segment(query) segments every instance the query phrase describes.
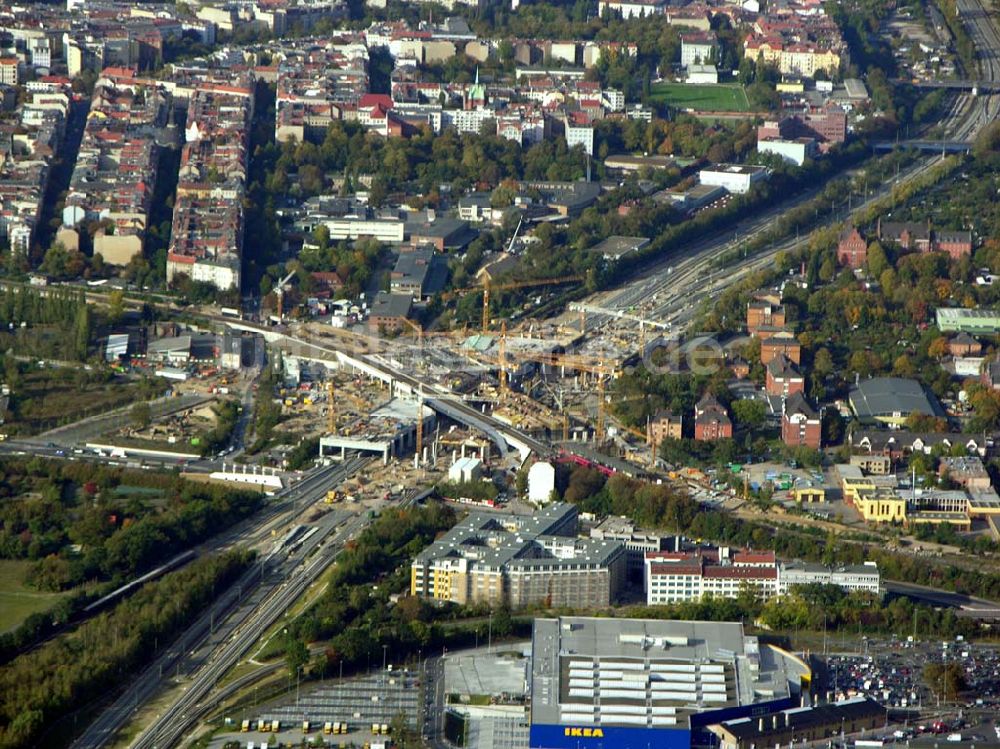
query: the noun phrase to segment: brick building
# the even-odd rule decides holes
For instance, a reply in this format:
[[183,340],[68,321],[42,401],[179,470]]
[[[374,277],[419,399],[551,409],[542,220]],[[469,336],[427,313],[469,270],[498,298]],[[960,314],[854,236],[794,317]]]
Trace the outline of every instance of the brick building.
[[788,397],[795,393],[804,393],[804,377],[784,354],[780,354],[769,362],[766,368],[765,390],[768,395]]
[[784,355],[789,360],[797,365],[801,363],[801,346],[791,331],[784,330],[761,340],[761,362],[766,366],[779,355]]
[[783,327],[786,323],[786,312],[784,306],[777,301],[775,297],[756,298],[748,302],[746,322],[748,331],[751,336],[756,336],[762,327]]
[[946,252],[954,259],[970,255],[973,249],[972,234],[968,231],[934,231],[934,247],[937,251]]
[[714,441],[732,437],[733,431],[732,423],[725,409],[714,396],[706,394],[695,406],[695,441]]
[[837,260],[842,265],[854,269],[863,267],[867,260],[867,241],[856,227],[844,228],[839,239],[837,249]]
[[821,415],[812,408],[802,393],[795,393],[784,400],[782,419],[782,439],[785,444],[793,447],[802,446],[819,449],[821,445]]

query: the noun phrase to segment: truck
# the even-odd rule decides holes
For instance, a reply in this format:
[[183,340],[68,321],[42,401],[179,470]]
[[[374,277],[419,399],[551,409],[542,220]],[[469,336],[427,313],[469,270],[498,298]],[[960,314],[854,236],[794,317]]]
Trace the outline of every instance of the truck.
[[963,737],[961,733],[952,733],[948,735],[946,740],[949,742],[959,742],[963,741]]
[[331,734],[333,730],[333,724],[330,722],[325,722],[323,732],[327,735]]
[[281,727],[280,719],[272,721],[270,730],[275,733],[279,732]]
[[269,727],[267,722],[262,719],[258,719],[258,731],[262,732],[266,732]]
[[326,504],[332,504],[337,502],[339,498],[339,492],[334,489],[327,492],[325,500]]
[[374,735],[378,735],[380,734],[381,724],[377,723],[372,723],[371,730],[371,731]]
[[306,720],[304,720],[302,724],[302,732],[307,735],[310,731],[310,721]]
[[338,724],[339,728],[339,733],[346,735],[349,730],[348,724],[346,722],[342,722]]
[[384,723],[382,724],[381,725],[381,734],[386,736],[389,735],[389,725]]
[[247,719],[243,719],[241,725],[241,731],[244,732],[248,732],[250,729],[250,721]]

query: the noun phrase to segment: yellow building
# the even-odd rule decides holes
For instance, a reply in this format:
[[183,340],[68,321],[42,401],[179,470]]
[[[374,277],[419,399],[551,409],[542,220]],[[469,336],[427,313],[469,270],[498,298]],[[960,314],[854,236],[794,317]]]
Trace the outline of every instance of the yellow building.
[[812,78],[818,70],[822,70],[830,74],[837,72],[840,66],[840,54],[832,49],[822,49],[806,44],[784,46],[780,41],[756,40],[751,36],[744,41],[745,54],[752,60],[761,59],[766,63],[775,65],[782,75],[800,75]]
[[852,503],[866,522],[885,523],[898,523],[903,524],[907,522],[907,499],[898,495],[893,489],[871,487],[865,488],[855,486],[853,491],[856,498]]
[[821,488],[796,488],[794,491],[794,498],[796,502],[801,503],[805,502],[809,503],[826,501],[825,489]]

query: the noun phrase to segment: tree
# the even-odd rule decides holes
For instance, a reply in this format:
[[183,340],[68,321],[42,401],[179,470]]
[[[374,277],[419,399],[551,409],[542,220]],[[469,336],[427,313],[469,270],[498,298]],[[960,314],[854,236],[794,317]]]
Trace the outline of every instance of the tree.
[[937,359],[942,359],[948,356],[949,352],[948,341],[946,337],[942,336],[938,336],[928,345],[928,356]]
[[756,399],[742,399],[732,402],[732,408],[733,414],[737,423],[745,427],[752,429],[758,428],[763,425],[766,417],[766,408],[764,402]]
[[109,306],[108,315],[110,324],[116,324],[121,321],[124,314],[124,292],[119,289],[115,289],[109,295]]
[[91,321],[89,307],[84,303],[79,306],[77,312],[74,327],[75,332],[74,343],[74,353],[77,359],[82,360],[86,359],[91,333]]
[[820,266],[819,273],[820,280],[827,283],[833,279],[836,273],[837,268],[836,263],[832,255],[828,255]]
[[867,252],[867,265],[869,273],[875,278],[880,278],[882,273],[890,267],[890,263],[883,247],[879,242],[875,241],[869,244]]
[[138,429],[144,429],[149,426],[152,419],[151,409],[149,403],[145,401],[140,401],[133,406],[131,410],[130,415],[133,425]]
[[290,638],[285,648],[285,658],[289,671],[290,676],[294,677],[297,676],[299,669],[304,667],[309,662],[309,651],[306,645],[300,640],[296,638]]
[[962,667],[958,664],[953,662],[948,664],[932,663],[925,665],[923,673],[924,679],[931,691],[938,697],[946,701],[950,699],[957,699],[960,693],[967,688]]
[[818,349],[814,357],[813,367],[813,371],[821,377],[825,377],[833,372],[834,368],[833,358],[830,352],[827,348],[823,347]]

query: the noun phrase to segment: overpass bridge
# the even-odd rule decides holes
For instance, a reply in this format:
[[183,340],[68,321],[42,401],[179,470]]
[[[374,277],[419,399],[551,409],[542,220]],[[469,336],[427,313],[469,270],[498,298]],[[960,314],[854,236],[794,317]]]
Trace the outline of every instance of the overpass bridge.
[[403,370],[404,364],[394,362],[390,352],[385,349],[385,341],[376,341],[381,345],[381,351],[373,346],[374,340],[360,335],[354,345],[345,340],[344,350],[252,323],[223,319],[218,321],[236,329],[269,334],[267,339],[289,355],[323,364],[328,367],[359,372],[386,383],[392,393],[398,393],[421,399],[425,405],[440,415],[483,433],[495,444],[501,455],[505,455],[512,449],[517,451],[523,462],[532,452],[542,458],[554,452],[552,447],[489,415],[466,403],[463,398],[438,384],[425,382]]

